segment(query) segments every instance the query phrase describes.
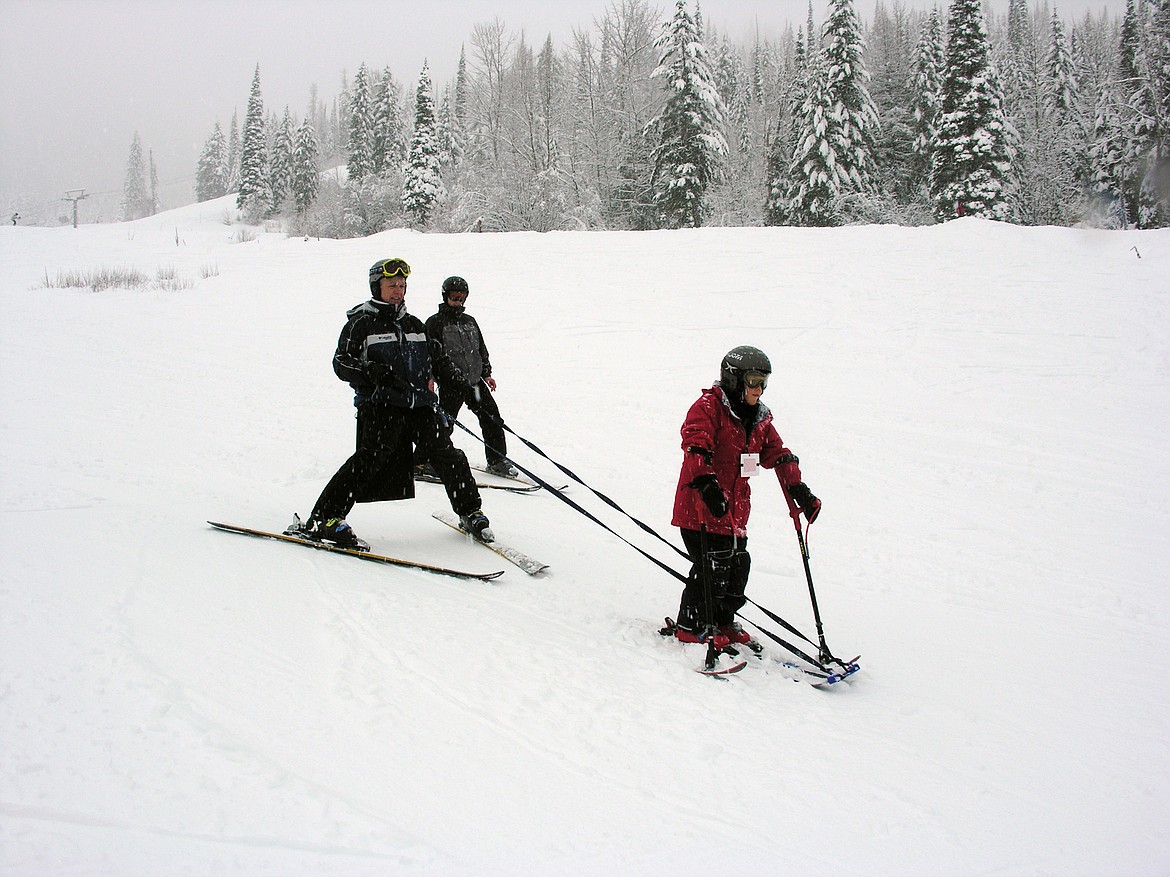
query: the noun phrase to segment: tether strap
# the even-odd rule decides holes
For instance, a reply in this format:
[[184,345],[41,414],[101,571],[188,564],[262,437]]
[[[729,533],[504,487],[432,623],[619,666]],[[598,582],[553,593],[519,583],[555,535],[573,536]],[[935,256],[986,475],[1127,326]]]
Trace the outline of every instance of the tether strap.
[[[689,581],[688,577],[674,569],[625,538],[561,491],[510,457],[505,457],[508,461],[536,483],[584,516],[612,534],[666,572],[685,584]],[[533,444],[522,437],[501,421],[503,428],[513,435],[528,447],[546,459],[571,478],[584,486],[609,505],[631,520],[644,530],[676,550],[684,557],[690,560],[689,555],[679,549],[647,525],[627,513],[611,500],[595,490],[570,471],[558,463]],[[454,423],[478,441],[488,447],[482,438],[456,419]]]

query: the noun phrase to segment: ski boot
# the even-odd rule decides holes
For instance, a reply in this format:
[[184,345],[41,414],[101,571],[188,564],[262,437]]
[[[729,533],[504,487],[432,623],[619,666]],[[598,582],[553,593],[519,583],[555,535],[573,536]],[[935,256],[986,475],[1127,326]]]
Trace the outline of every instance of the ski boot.
[[518,470],[514,467],[506,460],[498,460],[487,465],[485,471],[491,474],[507,478],[516,478],[519,474]]
[[490,528],[490,522],[481,509],[477,509],[465,515],[460,515],[460,525],[463,530],[482,542],[489,543],[494,541],[494,534]]
[[313,541],[327,542],[339,548],[357,551],[370,551],[370,544],[358,538],[344,518],[333,518],[323,521],[311,518],[304,527],[302,531],[304,537]]

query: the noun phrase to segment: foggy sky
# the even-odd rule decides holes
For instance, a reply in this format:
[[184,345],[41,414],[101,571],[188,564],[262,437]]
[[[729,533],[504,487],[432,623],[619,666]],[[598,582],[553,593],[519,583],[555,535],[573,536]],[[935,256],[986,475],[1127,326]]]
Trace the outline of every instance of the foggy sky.
[[[59,199],[68,188],[120,195],[132,138],[137,131],[145,150],[152,149],[164,195],[163,208],[192,200],[193,182],[196,161],[216,121],[227,131],[234,111],[243,119],[254,69],[259,63],[264,110],[281,114],[286,104],[295,117],[303,117],[314,82],[322,101],[330,104],[340,90],[343,70],[351,77],[362,62],[376,71],[388,66],[407,92],[414,89],[425,58],[438,92],[453,77],[462,45],[472,59],[470,39],[474,25],[500,18],[511,32],[521,32],[537,52],[549,34],[559,49],[569,44],[574,26],[590,30],[614,0],[550,0],[537,6],[529,0],[422,0],[60,0],[0,0],[0,205],[39,207]],[[764,38],[777,38],[789,23],[799,28],[807,18],[808,0],[707,0],[701,3],[705,23],[737,41],[752,42],[756,28]],[[1058,0],[1061,17],[1079,19],[1087,9],[1121,14],[1125,0]],[[857,0],[859,16],[870,21],[875,0]],[[673,13],[674,0],[656,0],[663,22]],[[823,24],[825,0],[814,0],[816,24]],[[908,8],[928,8],[934,0],[901,0]],[[1008,0],[994,0],[996,14],[1005,14]]]

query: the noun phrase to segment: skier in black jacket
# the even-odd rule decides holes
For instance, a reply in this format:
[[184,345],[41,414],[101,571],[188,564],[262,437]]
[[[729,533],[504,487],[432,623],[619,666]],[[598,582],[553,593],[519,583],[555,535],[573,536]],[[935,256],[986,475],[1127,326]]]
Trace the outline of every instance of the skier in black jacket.
[[465,403],[477,414],[483,436],[488,472],[506,477],[514,477],[519,473],[506,459],[507,451],[505,433],[493,393],[496,388],[488,351],[478,323],[464,308],[470,290],[467,281],[457,275],[444,280],[442,286],[443,302],[425,324],[428,337],[461,371],[467,380],[451,382],[439,377],[439,406],[454,420]]
[[446,386],[468,386],[462,374],[440,348],[429,344],[423,322],[406,311],[405,295],[410,266],[402,259],[382,259],[369,270],[370,300],[350,309],[332,361],[335,374],[354,388],[357,413],[357,449],[326,485],[304,526],[293,525],[287,533],[315,540],[324,540],[341,547],[367,551],[370,545],[357,537],[345,519],[355,503],[414,497],[412,445],[430,461],[446,488],[451,508],[459,515],[464,528],[486,542],[494,539],[464,452],[454,447],[439,412],[433,388],[436,373]]

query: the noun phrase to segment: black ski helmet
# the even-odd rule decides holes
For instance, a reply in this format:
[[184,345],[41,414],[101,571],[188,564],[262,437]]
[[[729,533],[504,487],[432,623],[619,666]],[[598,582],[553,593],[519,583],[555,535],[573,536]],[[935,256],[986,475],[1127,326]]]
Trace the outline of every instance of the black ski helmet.
[[369,283],[372,296],[377,298],[379,291],[381,278],[400,276],[405,279],[409,277],[411,270],[409,265],[405,260],[398,258],[380,259],[369,268]]
[[442,290],[444,299],[448,298],[451,293],[458,293],[469,294],[469,287],[467,281],[463,278],[459,276],[450,276],[445,279],[442,284]]
[[758,348],[744,345],[735,347],[725,355],[721,363],[720,386],[735,399],[741,398],[743,389],[742,376],[748,372],[756,372],[766,376],[771,374],[771,364],[769,358]]

